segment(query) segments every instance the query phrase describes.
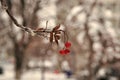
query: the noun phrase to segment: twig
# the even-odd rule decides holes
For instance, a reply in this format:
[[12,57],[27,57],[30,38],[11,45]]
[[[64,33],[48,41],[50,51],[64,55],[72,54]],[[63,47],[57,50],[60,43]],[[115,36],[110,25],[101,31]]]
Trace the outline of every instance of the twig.
[[[15,25],[25,31],[29,33],[31,33],[29,34],[33,36],[37,34],[38,36],[39,34],[38,35],[36,31],[31,29],[31,28],[24,26],[18,23],[18,22],[8,9],[8,8],[7,4],[5,0],[0,0],[3,8],[4,8],[6,12]],[[46,31],[43,32],[42,30],[41,33],[50,33],[50,31],[49,31],[46,30]]]
[[18,22],[8,9],[8,8],[7,4],[5,0],[1,0],[2,7],[3,7],[8,15],[17,27],[18,27],[25,31],[30,33],[32,36],[34,34],[33,30],[18,23]]
[[[6,12],[15,25],[20,28],[26,32],[28,32],[30,35],[35,36],[35,35],[38,36],[42,36],[46,38],[47,36],[45,35],[53,33],[52,34],[54,35],[50,36],[49,40],[50,38],[50,41],[52,37],[52,43],[55,39],[55,41],[58,45],[58,41],[59,39],[55,36],[61,37],[56,34],[61,34],[61,32],[64,32],[64,36],[65,34],[67,39],[68,39],[68,37],[64,30],[59,29],[60,27],[60,25],[55,26],[52,30],[48,29],[47,30],[47,26],[48,20],[46,23],[46,28],[45,29],[43,28],[39,28],[35,30],[30,28],[30,27],[23,26],[25,25],[23,24],[24,25],[19,24],[17,20],[15,18],[11,13],[9,9],[8,8],[7,4],[6,4],[5,0],[1,0],[1,3]],[[37,12],[35,11],[39,9],[37,8],[36,8],[35,7],[34,12]],[[39,5],[37,3],[36,7]],[[32,18],[34,17],[33,15]],[[55,37],[55,38],[54,39],[54,37]]]

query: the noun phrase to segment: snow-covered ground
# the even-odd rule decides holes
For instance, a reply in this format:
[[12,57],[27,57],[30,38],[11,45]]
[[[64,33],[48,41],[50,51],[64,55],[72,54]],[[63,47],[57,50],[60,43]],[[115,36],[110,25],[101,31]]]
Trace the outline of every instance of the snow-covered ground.
[[[14,77],[14,69],[13,65],[9,64],[5,64],[1,66],[4,67],[4,74],[0,75],[0,80],[15,80]],[[31,70],[27,71],[22,74],[21,80],[41,80],[41,73],[39,69],[35,69],[37,70]],[[73,79],[67,79],[65,75],[62,73],[57,73],[57,74],[53,72],[47,71],[45,73],[45,80],[59,80],[57,79],[62,80],[75,80]]]

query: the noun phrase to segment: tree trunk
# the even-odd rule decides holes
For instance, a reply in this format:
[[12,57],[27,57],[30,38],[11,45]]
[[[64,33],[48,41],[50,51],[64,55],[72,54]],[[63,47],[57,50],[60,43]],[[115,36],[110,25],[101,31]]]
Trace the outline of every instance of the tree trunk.
[[22,47],[17,44],[19,43],[15,43],[15,54],[14,52],[15,60],[15,76],[16,80],[20,80],[20,78],[22,71],[22,67],[24,55],[23,56],[24,50],[22,50]]

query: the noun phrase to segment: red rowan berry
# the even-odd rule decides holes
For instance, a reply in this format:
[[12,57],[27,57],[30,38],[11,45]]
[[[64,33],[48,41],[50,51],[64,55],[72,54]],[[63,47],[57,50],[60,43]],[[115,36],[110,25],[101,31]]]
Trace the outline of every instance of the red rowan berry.
[[63,54],[64,56],[65,52],[64,50],[60,50],[59,52],[62,56]]
[[54,72],[55,74],[59,74],[59,70],[55,70]]
[[71,43],[69,42],[65,42],[65,46],[66,48],[70,48],[71,47]]
[[64,50],[65,54],[71,53],[70,52],[70,50],[68,49],[66,49]]

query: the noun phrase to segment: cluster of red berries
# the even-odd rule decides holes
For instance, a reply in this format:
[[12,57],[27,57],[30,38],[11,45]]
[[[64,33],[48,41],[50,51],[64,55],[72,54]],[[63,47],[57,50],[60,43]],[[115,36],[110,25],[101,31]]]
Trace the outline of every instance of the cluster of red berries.
[[69,53],[70,53],[69,47],[70,48],[71,47],[71,43],[69,42],[65,42],[64,46],[66,46],[61,50],[58,52],[62,55],[65,55]]

